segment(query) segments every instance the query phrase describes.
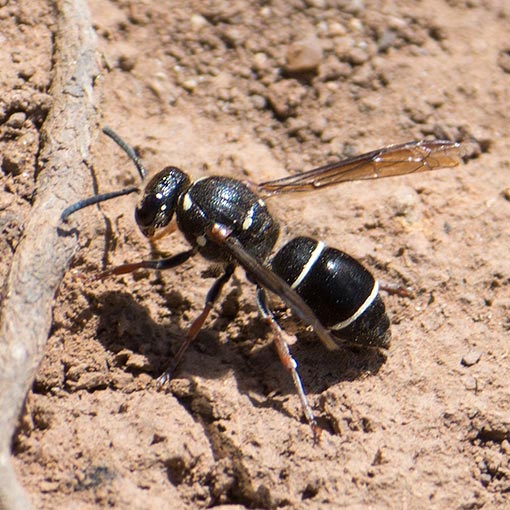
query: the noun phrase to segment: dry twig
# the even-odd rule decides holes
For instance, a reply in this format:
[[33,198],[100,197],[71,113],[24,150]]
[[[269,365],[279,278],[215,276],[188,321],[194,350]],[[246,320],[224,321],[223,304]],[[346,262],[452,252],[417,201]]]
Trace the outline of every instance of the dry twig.
[[89,10],[85,0],[56,0],[57,30],[55,38],[53,78],[50,92],[54,102],[41,132],[41,145],[37,176],[37,190],[30,218],[24,227],[24,235],[13,257],[0,315],[0,481],[0,509],[15,510],[29,508],[27,497],[17,481],[10,462],[10,447],[12,435],[22,409],[23,403],[41,358],[51,325],[53,300],[56,291],[77,245],[76,237],[59,235],[59,215],[66,205],[82,194],[89,171],[87,165],[91,140],[91,128],[94,124],[93,82],[97,74],[95,56],[95,35],[92,28]]

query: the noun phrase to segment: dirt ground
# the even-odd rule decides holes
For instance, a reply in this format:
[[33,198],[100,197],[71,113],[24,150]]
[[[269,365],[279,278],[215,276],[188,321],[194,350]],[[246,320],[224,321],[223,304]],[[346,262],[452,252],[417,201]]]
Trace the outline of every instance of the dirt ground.
[[[187,354],[166,392],[156,390],[155,379],[171,360],[191,320],[199,313],[214,274],[198,256],[174,270],[158,273],[147,271],[85,284],[74,271],[88,275],[115,264],[151,258],[151,248],[133,221],[136,194],[76,213],[71,220],[78,231],[80,247],[54,301],[52,331],[13,442],[13,460],[18,475],[36,509],[341,508],[350,509],[501,509],[510,507],[510,395],[508,387],[510,314],[510,6],[506,0],[351,1],[345,0],[206,1],[92,0],[90,6],[97,35],[98,74],[95,89],[99,125],[113,128],[137,149],[148,169],[154,172],[175,164],[195,177],[218,174],[263,181],[390,144],[427,137],[477,141],[478,155],[455,169],[361,183],[350,183],[316,193],[272,199],[269,206],[284,226],[282,240],[298,234],[312,235],[357,257],[384,283],[413,289],[410,298],[382,293],[392,322],[393,342],[388,354],[343,349],[330,354],[311,333],[288,323],[299,339],[292,347],[311,404],[325,432],[315,445],[292,385],[271,344],[271,336],[257,314],[253,289],[239,269],[224,298]],[[42,0],[0,1],[0,120],[0,281],[4,283],[30,211],[37,180],[40,130],[52,101],[48,93],[52,75],[55,10]],[[136,171],[125,155],[95,126],[88,195],[139,183]],[[157,244],[162,253],[176,253],[189,247],[178,231]]]

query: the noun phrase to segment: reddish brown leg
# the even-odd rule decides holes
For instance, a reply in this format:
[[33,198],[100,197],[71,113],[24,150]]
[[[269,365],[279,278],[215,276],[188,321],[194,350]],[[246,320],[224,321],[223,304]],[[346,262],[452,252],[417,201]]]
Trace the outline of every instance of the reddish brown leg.
[[133,272],[139,269],[149,269],[160,270],[169,269],[180,265],[197,253],[195,249],[192,249],[167,258],[157,260],[141,261],[134,263],[129,263],[117,266],[91,276],[88,280],[94,281],[103,279],[112,276],[125,274]]
[[300,399],[303,411],[311,427],[315,443],[319,441],[322,430],[317,423],[305,393],[297,368],[297,363],[291,354],[287,343],[284,338],[284,333],[277,322],[270,310],[267,301],[267,296],[263,288],[257,287],[257,300],[260,313],[271,329],[273,334],[275,347],[281,362],[285,368],[291,375],[294,385]]
[[399,285],[386,282],[380,282],[379,285],[380,290],[384,290],[386,292],[390,295],[396,295],[400,297],[410,298],[413,297],[413,292],[412,288],[408,287],[403,287]]
[[159,389],[172,378],[174,370],[178,365],[189,346],[199,333],[208,316],[218,299],[224,286],[230,279],[235,269],[235,265],[231,264],[226,267],[223,275],[215,281],[208,293],[206,298],[206,302],[203,310],[199,316],[192,323],[184,340],[180,346],[171,364],[167,369],[157,380],[157,385]]

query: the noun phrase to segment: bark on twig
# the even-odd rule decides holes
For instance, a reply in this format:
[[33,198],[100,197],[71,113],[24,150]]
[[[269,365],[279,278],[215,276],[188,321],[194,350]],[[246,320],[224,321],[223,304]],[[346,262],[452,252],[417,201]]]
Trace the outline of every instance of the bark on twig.
[[55,38],[53,77],[50,92],[53,98],[52,107],[42,129],[35,198],[29,221],[24,225],[24,235],[13,257],[0,316],[0,510],[17,510],[29,508],[27,497],[16,479],[10,460],[10,447],[12,435],[20,414],[26,394],[31,384],[50,331],[54,296],[77,245],[75,236],[61,236],[59,217],[62,210],[82,194],[89,171],[87,167],[94,118],[93,83],[97,72],[95,56],[95,35],[92,28],[89,10],[85,0],[56,0],[57,30]]

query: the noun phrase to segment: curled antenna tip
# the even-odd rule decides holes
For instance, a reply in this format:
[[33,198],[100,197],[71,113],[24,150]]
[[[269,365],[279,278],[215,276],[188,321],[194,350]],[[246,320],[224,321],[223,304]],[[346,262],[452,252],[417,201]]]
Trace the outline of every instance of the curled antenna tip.
[[106,126],[102,128],[103,133],[109,137],[121,148],[134,163],[143,182],[147,173],[145,168],[141,160],[136,153],[136,151],[126,142],[114,131]]
[[140,190],[136,187],[132,187],[121,190],[102,194],[93,196],[79,201],[67,207],[61,214],[61,222],[67,222],[68,218],[77,211],[89,206],[93,205],[121,196],[129,194],[134,192],[138,192]]

